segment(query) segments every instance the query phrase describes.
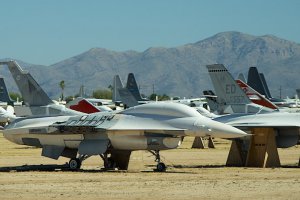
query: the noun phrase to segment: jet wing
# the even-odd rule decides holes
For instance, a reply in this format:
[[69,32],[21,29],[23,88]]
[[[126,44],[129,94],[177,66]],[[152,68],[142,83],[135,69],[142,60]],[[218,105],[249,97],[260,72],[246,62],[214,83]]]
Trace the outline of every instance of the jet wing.
[[177,128],[170,125],[161,121],[147,118],[143,118],[132,116],[120,116],[112,114],[106,115],[87,115],[75,117],[72,117],[68,120],[64,122],[58,122],[51,125],[50,127],[55,127],[61,132],[72,134],[78,134],[76,133],[86,134],[99,132],[114,131],[135,131],[133,132],[139,131],[155,133],[164,133],[168,134],[172,133],[174,135],[182,135],[186,129]]

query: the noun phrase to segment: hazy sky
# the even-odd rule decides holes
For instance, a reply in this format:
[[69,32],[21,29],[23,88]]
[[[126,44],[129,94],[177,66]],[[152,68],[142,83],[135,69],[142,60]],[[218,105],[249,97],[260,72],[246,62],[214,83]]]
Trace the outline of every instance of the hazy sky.
[[195,42],[225,31],[238,31],[254,35],[260,35],[271,34],[282,38],[300,43],[300,0],[294,0],[180,0],[121,0],[117,1],[111,0],[104,1],[98,0],[28,0],[24,1],[16,0],[0,0],[1,11],[0,16],[0,58],[9,58],[19,59],[28,63],[49,65],[79,54],[94,47],[99,47],[117,51],[132,50],[143,51],[150,47],[173,47]]

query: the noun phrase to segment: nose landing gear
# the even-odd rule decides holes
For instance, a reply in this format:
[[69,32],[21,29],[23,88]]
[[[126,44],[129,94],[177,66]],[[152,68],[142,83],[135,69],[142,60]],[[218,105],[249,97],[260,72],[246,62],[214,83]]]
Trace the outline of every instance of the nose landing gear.
[[165,172],[167,167],[166,166],[163,162],[161,162],[159,151],[160,150],[150,150],[149,152],[153,154],[155,157],[155,162],[157,162],[157,165],[155,171],[160,172]]

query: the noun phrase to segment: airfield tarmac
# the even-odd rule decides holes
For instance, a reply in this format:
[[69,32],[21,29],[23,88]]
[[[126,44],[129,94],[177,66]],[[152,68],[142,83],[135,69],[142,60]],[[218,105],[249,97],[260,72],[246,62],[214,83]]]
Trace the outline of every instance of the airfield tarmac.
[[[157,173],[152,170],[155,166],[154,158],[150,153],[143,151],[135,152],[132,156],[131,171],[127,172],[122,171],[106,172],[100,170],[102,163],[101,159],[97,157],[91,157],[84,162],[81,170],[77,172],[58,170],[52,171],[48,170],[42,171],[34,169],[34,165],[64,164],[69,160],[62,158],[57,161],[46,158],[40,156],[41,149],[17,145],[5,140],[1,133],[0,138],[0,200],[19,199],[29,200],[38,199],[83,199],[87,200],[94,199],[188,199],[300,199],[300,168],[297,167],[300,153],[300,145],[287,149],[280,149],[279,153],[283,167],[275,169],[224,167],[231,142],[224,140],[215,140],[216,149],[190,149],[194,138],[186,138],[182,146],[178,149],[161,152],[162,159],[169,167],[165,173]],[[6,170],[10,167],[22,170]]]

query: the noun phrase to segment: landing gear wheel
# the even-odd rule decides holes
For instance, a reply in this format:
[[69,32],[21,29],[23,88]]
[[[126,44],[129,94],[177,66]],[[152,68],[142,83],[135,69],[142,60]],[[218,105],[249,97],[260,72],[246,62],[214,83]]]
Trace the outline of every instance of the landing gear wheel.
[[166,170],[166,165],[163,163],[161,162],[157,164],[157,171],[160,172],[165,172]]
[[76,158],[74,158],[70,160],[69,163],[69,168],[72,170],[76,170],[80,169],[81,165],[81,163],[80,159]]
[[108,161],[107,168],[109,169],[113,169],[117,166],[116,165],[115,161],[111,158],[109,156]]

